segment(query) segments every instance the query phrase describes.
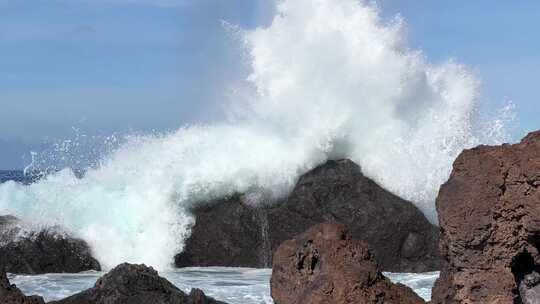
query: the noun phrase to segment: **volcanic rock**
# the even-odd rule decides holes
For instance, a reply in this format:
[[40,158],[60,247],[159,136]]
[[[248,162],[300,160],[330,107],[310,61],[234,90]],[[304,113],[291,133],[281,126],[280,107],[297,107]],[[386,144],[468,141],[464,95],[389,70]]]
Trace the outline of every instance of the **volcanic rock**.
[[265,267],[269,265],[269,245],[265,244],[264,231],[264,225],[260,225],[264,219],[263,209],[254,208],[243,202],[242,196],[236,195],[231,197],[206,204],[195,209],[197,221],[191,232],[191,236],[187,239],[184,251],[175,257],[176,267],[201,266]]
[[390,193],[362,174],[360,167],[348,159],[347,160],[329,161],[305,174],[300,178],[291,194],[284,204],[269,211],[268,216],[272,248],[276,248],[283,241],[301,233],[315,224],[330,221],[344,223],[350,230],[353,238],[367,241],[383,270],[397,272],[422,272],[440,269],[440,261],[438,251],[438,231],[413,204]]
[[540,131],[530,134],[519,143],[514,145],[490,146],[481,146],[463,152],[454,163],[452,173],[448,181],[441,187],[437,200],[437,207],[441,231],[441,248],[446,264],[433,290],[433,303],[540,303],[539,293],[540,289],[540,191]]
[[254,207],[241,195],[208,203],[194,210],[196,223],[182,253],[177,256],[176,265],[180,267],[189,266],[229,266],[266,267],[270,265],[272,254],[282,242],[303,232],[313,225],[329,221],[336,221],[346,224],[354,238],[366,240],[377,258],[383,270],[398,272],[419,272],[439,270],[442,263],[438,253],[438,231],[413,204],[390,193],[362,174],[360,167],[349,160],[338,160],[325,163],[301,176],[289,197],[268,207]]
[[3,267],[6,272],[31,274],[48,273],[77,272],[89,270],[100,270],[100,266],[97,260],[92,257],[88,245],[82,240],[70,236],[56,227],[49,228],[36,232],[26,227],[16,218],[12,216],[0,216],[0,268]]
[[154,304],[226,304],[205,296],[201,290],[193,289],[188,296],[167,280],[159,276],[157,272],[153,269],[144,265],[136,265],[124,263],[119,265],[99,279],[93,287],[74,295],[59,301],[50,302],[50,304],[143,304],[151,303]]
[[38,296],[26,296],[14,285],[10,284],[5,272],[0,272],[0,304],[43,304],[44,302],[43,298]]
[[299,304],[308,303],[313,304],[372,303],[398,304],[426,303],[409,288],[400,284],[395,284],[381,274],[369,250],[366,242],[352,239],[351,235],[343,225],[339,224],[324,223],[314,226],[301,235],[280,245],[274,255],[273,260],[273,271],[271,281],[271,288],[272,296],[276,304]]

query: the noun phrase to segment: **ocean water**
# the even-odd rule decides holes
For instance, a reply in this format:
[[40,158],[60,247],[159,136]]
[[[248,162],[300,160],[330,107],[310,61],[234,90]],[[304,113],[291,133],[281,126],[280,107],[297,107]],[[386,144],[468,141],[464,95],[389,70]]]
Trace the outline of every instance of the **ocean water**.
[[[239,64],[245,65],[247,72],[243,83],[231,83],[221,103],[222,116],[211,122],[186,126],[172,132],[153,134],[129,134],[104,151],[81,178],[69,168],[78,167],[81,163],[54,169],[52,173],[27,186],[9,181],[0,184],[0,213],[12,214],[24,220],[41,226],[58,225],[87,242],[104,268],[109,269],[122,262],[145,263],[165,272],[176,254],[181,251],[195,219],[188,211],[194,204],[236,193],[244,193],[256,204],[288,195],[300,175],[329,159],[348,158],[360,165],[364,174],[388,190],[414,203],[432,222],[436,222],[435,199],[440,185],[448,178],[453,161],[462,150],[481,144],[498,144],[506,140],[506,112],[481,113],[480,79],[465,66],[454,60],[433,62],[420,50],[413,49],[407,44],[406,23],[401,17],[383,18],[373,0],[282,0],[271,23],[254,29],[244,29],[231,25],[225,25],[232,42],[239,44]],[[58,143],[52,159],[79,159],[76,155],[84,151],[76,138]],[[35,154],[26,171],[39,171],[40,155]],[[104,140],[103,146],[110,144],[111,140]]]
[[5,182],[8,181],[13,181],[27,185],[28,185],[38,180],[40,178],[36,175],[25,175],[23,171],[21,170],[0,170],[0,184]]
[[[214,122],[186,126],[172,132],[152,134],[130,134],[118,140],[113,136],[104,140],[98,160],[87,168],[79,168],[80,162],[50,170],[42,159],[80,159],[80,139],[65,139],[45,156],[33,154],[26,172],[40,172],[42,164],[50,175],[29,177],[20,172],[0,171],[0,214],[11,214],[42,227],[58,225],[87,242],[104,269],[109,269],[122,262],[143,263],[153,266],[181,288],[200,287],[209,294],[232,303],[269,303],[269,270],[229,269],[169,269],[174,255],[181,251],[195,219],[188,210],[198,203],[236,193],[244,193],[256,204],[286,196],[302,174],[329,159],[348,158],[360,165],[364,174],[389,191],[414,203],[432,223],[436,223],[435,200],[439,187],[449,176],[454,160],[462,150],[481,144],[498,144],[508,141],[507,124],[512,117],[512,106],[488,113],[481,112],[480,78],[454,59],[433,62],[420,50],[411,48],[406,37],[406,22],[399,15],[389,19],[383,18],[375,2],[370,0],[281,0],[271,24],[249,30],[225,23],[232,41],[238,43],[241,62],[249,71],[242,83],[233,83],[221,104],[223,115]],[[91,286],[100,273],[12,276],[25,292],[42,294],[48,299],[59,298]],[[427,299],[436,274],[388,274],[392,279],[406,283]],[[73,171],[71,167],[83,169],[84,176]]]
[[[264,269],[208,267],[209,268],[187,268],[169,272],[159,273],[182,290],[188,292],[193,288],[200,288],[208,295],[231,304],[269,304],[273,302],[270,296],[270,283],[271,269]],[[103,273],[95,272],[76,274],[48,274],[31,276],[21,275],[9,275],[10,281],[18,286],[26,295],[35,294],[43,296],[46,301],[57,300],[76,293],[82,290],[92,287],[95,282]],[[437,271],[420,274],[407,274],[385,273],[392,281],[402,283],[412,288],[419,295],[428,301],[431,296],[431,289],[438,275]]]
[[[270,296],[270,283],[271,269],[230,268],[224,267],[193,267],[161,272],[159,273],[182,290],[188,292],[193,288],[200,288],[208,295],[231,304],[268,304],[273,302]],[[66,274],[18,275],[8,274],[11,283],[17,285],[25,294],[30,295],[34,294],[43,296],[46,301],[58,300],[74,294],[93,286],[96,281],[104,272],[89,271],[84,273]],[[392,281],[402,283],[412,288],[415,292],[426,300],[430,300],[432,287],[439,274],[438,272],[416,274],[412,273],[385,273]],[[37,181],[39,177],[26,175],[21,171],[0,171],[0,183],[9,181],[27,185]]]
[[[231,304],[266,304],[273,303],[270,294],[270,283],[271,269],[230,268],[222,267],[193,267],[161,272],[159,273],[182,290],[188,292],[193,288],[200,288],[208,295]],[[46,301],[58,300],[74,294],[93,286],[96,281],[104,272],[89,271],[84,273],[66,274],[18,275],[8,274],[11,283],[16,285],[27,295],[37,294],[43,296]],[[392,281],[402,283],[412,288],[415,292],[426,300],[430,300],[432,287],[439,274],[438,272],[416,274],[412,273],[385,273]],[[0,183],[8,181],[24,184],[31,184],[40,178],[36,176],[27,176],[21,171],[0,171]]]

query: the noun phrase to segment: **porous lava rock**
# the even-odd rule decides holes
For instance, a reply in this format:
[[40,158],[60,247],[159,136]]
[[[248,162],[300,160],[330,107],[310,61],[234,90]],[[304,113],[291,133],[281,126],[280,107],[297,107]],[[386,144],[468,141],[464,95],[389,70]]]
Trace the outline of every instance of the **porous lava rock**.
[[456,160],[449,180],[441,187],[437,200],[437,207],[441,232],[441,250],[446,263],[440,277],[434,286],[432,302],[436,304],[443,303],[508,303],[521,304],[540,303],[539,293],[540,289],[540,186],[540,130],[528,135],[519,144],[496,146],[480,146],[463,152]]
[[343,225],[332,223],[325,223],[314,226],[304,233],[291,240],[286,241],[277,248],[273,260],[273,270],[271,280],[271,294],[276,304],[318,304],[371,303],[402,304],[425,303],[422,299],[413,292],[410,288],[400,284],[395,284],[382,275],[369,250],[366,242],[352,239],[351,235]]

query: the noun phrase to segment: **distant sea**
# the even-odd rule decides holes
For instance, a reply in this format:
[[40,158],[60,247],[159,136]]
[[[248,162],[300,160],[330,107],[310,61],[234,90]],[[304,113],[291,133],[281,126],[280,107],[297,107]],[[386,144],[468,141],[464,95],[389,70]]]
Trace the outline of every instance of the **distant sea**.
[[[46,173],[41,171],[37,171],[31,172],[25,175],[23,170],[0,170],[0,184],[9,181],[14,181],[26,185],[32,184],[42,178],[48,174],[56,172],[52,170]],[[85,171],[81,169],[72,169],[76,177],[80,178],[84,176]]]
[[30,184],[34,182],[40,178],[36,175],[27,175],[25,176],[23,171],[21,170],[0,170],[0,183],[3,183],[10,180],[18,182],[24,184]]

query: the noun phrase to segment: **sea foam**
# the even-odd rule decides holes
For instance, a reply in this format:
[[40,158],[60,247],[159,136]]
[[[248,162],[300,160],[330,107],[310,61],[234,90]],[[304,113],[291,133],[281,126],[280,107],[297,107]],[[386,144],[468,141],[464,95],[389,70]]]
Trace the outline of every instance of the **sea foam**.
[[231,100],[224,100],[229,120],[206,125],[185,127],[169,134],[138,136],[130,136],[116,149],[102,158],[98,167],[88,168],[84,178],[78,178],[68,168],[52,174],[29,186],[8,182],[0,185],[0,212],[13,214],[27,220],[48,225],[59,224],[89,243],[97,259],[108,269],[121,262],[147,263],[159,269],[166,269],[180,250],[194,220],[187,210],[199,202],[235,193],[263,193],[272,197],[281,197],[289,192],[299,175],[330,158],[350,158],[361,166],[365,174],[390,191],[415,203],[432,222],[436,222],[434,203],[439,186],[448,178],[453,160],[462,150],[482,143],[495,144],[507,140],[502,119],[483,120],[478,110],[479,80],[464,66],[450,60],[441,64],[430,64],[422,52],[408,48],[403,31],[405,22],[399,17],[382,21],[378,9],[371,2],[351,0],[287,0],[278,2],[276,16],[268,27],[247,30],[237,29],[251,71],[244,84],[232,88]]

